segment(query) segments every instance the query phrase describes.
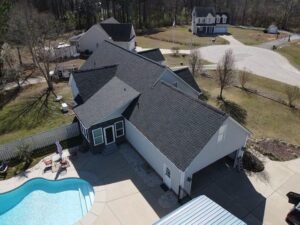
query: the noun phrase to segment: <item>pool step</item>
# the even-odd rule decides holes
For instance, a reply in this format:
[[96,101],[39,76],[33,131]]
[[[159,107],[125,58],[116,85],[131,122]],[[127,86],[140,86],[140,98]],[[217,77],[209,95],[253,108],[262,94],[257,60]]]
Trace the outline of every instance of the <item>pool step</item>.
[[80,195],[83,213],[83,215],[87,213],[91,208],[94,200],[94,193],[91,187],[86,185],[83,185],[79,187],[79,189]]

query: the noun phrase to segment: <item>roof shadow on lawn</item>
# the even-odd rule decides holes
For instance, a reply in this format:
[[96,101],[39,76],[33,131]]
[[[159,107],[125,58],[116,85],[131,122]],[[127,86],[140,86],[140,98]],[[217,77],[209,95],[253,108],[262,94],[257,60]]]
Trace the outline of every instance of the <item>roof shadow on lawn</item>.
[[245,172],[239,172],[232,167],[234,161],[228,157],[225,157],[198,172],[193,176],[192,193],[193,198],[201,195],[205,195],[214,201],[234,215],[248,224],[263,224],[264,215],[266,202],[266,198],[258,192],[257,192]]

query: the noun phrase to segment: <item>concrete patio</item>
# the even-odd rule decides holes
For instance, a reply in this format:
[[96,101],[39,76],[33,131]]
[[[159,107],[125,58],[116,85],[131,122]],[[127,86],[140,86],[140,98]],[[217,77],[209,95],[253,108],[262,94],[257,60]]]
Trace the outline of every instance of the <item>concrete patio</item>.
[[[93,154],[89,152],[83,153],[79,152],[77,156],[71,159],[71,165],[66,174],[59,176],[58,180],[68,177],[79,177],[88,181],[93,185],[95,193],[95,200],[92,208],[88,214],[77,223],[77,225],[97,224],[121,224],[125,225],[146,224],[152,224],[160,218],[178,207],[177,198],[174,193],[170,191],[164,192],[160,186],[162,180],[132,147],[128,144],[121,144],[118,149],[108,154]],[[285,195],[290,191],[300,192],[300,175],[299,171],[300,159],[287,162],[275,162],[264,158],[266,168],[264,172],[256,174],[239,173],[232,168],[232,164],[225,160],[221,160],[206,168],[197,174],[197,178],[194,180],[192,198],[204,194],[247,223],[252,225],[261,224],[270,224],[274,225],[285,224],[285,216],[292,207]],[[42,177],[53,180],[57,174],[50,172],[43,174],[44,166],[42,162],[26,172],[25,176],[19,176],[0,182],[0,192],[8,191],[35,177]]]

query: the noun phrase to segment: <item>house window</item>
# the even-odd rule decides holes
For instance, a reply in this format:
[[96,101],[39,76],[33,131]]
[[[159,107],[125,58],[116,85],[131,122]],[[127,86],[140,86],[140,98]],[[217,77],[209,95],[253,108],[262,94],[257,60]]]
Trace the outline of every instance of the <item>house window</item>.
[[117,138],[123,136],[124,134],[124,125],[123,121],[120,121],[115,123],[115,128],[116,136]]
[[224,140],[225,137],[226,125],[224,125],[219,129],[218,140],[217,141],[218,143]]
[[99,129],[96,129],[92,131],[94,143],[94,146],[100,145],[100,144],[104,143],[103,137],[103,133],[102,128],[97,128]]
[[227,18],[226,16],[223,16],[222,20],[225,25]]
[[216,19],[216,23],[220,23],[220,16],[217,16]]

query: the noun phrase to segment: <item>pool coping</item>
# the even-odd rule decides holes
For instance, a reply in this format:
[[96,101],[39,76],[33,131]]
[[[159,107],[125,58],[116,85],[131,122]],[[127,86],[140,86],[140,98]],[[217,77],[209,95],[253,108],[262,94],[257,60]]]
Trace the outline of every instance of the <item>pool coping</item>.
[[77,172],[73,164],[70,159],[70,167],[68,167],[68,172],[64,176],[60,176],[56,179],[50,177],[50,175],[56,174],[51,172],[45,173],[40,173],[43,159],[39,163],[24,172],[23,175],[17,175],[6,180],[0,181],[0,195],[8,193],[13,191],[21,187],[34,179],[44,179],[50,181],[60,181],[66,179],[70,179],[74,178],[81,179],[86,181],[93,187],[94,195],[94,201],[90,210],[80,220],[75,222],[75,225],[91,225],[98,217],[96,207],[99,207],[99,204],[104,203],[101,201],[97,201],[99,192],[95,190],[98,189],[89,181],[80,177]]

